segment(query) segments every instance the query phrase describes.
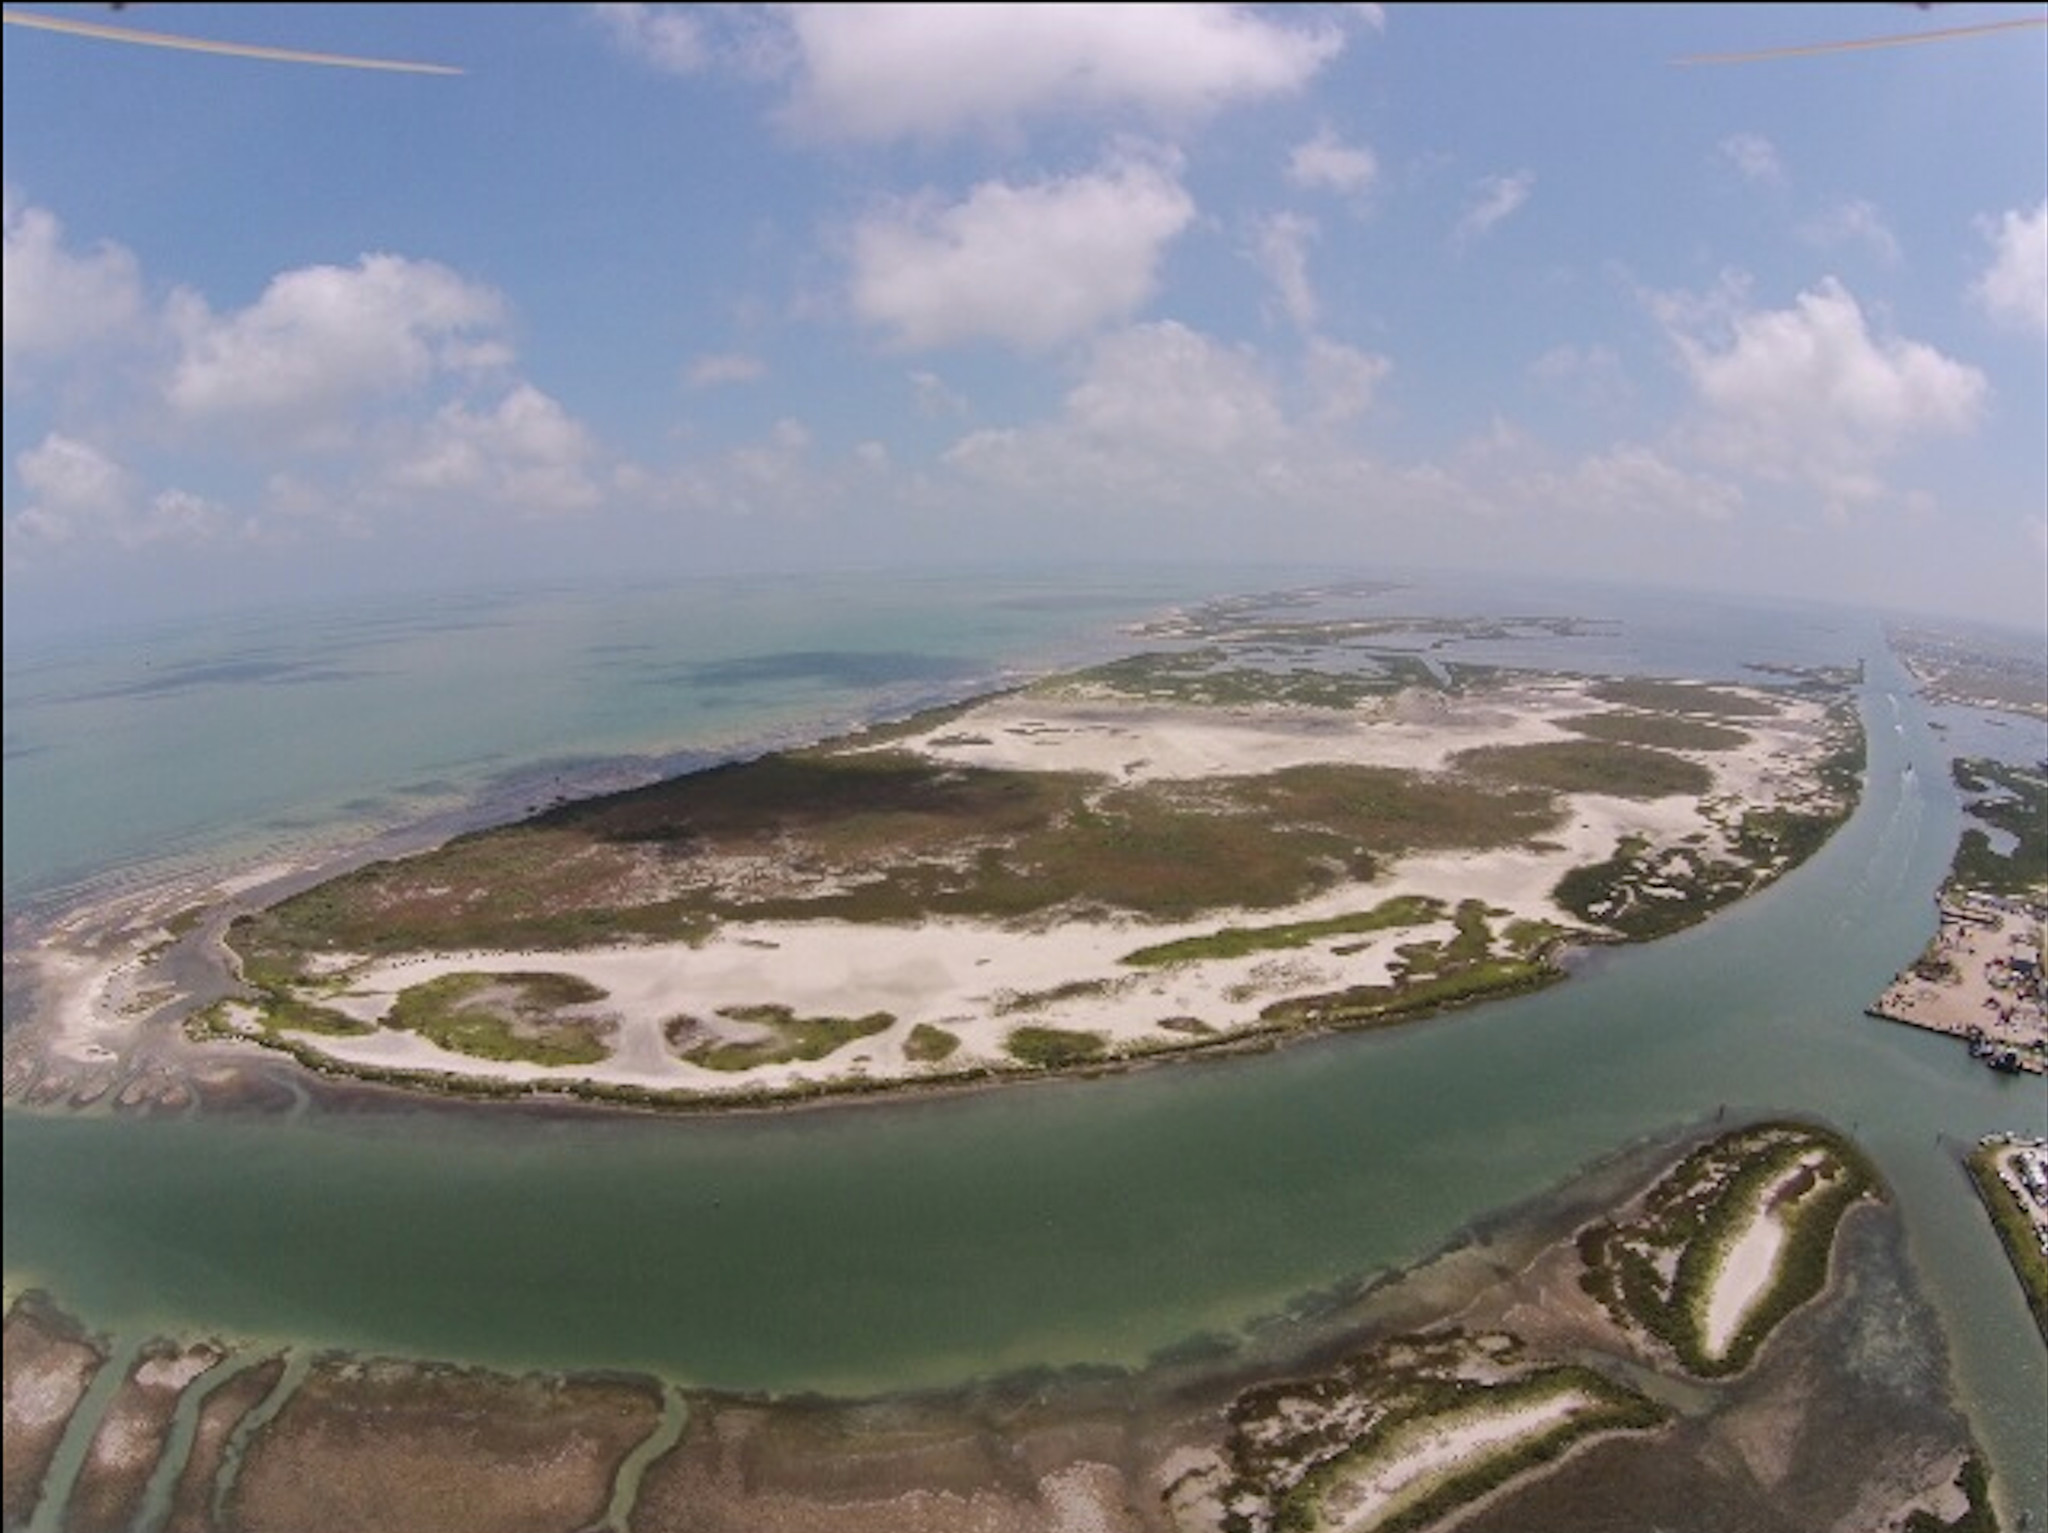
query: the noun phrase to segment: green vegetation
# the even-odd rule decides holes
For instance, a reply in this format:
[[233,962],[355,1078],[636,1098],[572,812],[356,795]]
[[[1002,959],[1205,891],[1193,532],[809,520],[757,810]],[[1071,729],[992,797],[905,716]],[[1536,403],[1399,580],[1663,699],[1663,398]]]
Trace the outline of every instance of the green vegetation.
[[[277,990],[259,990],[251,1004],[256,1024],[270,1041],[277,1042],[280,1034],[291,1032],[313,1033],[328,1036],[364,1036],[378,1031],[374,1024],[360,1021],[338,1010]],[[186,1020],[185,1031],[194,1040],[241,1038],[247,1036],[229,1021],[231,1001],[222,1000],[205,1007]]]
[[904,1057],[919,1063],[936,1063],[944,1061],[958,1050],[961,1040],[954,1032],[929,1023],[919,1023],[914,1026],[904,1043]]
[[1101,1061],[1107,1054],[1108,1040],[1098,1032],[1070,1030],[1041,1026],[1024,1026],[1012,1030],[1005,1038],[1005,1048],[1012,1057],[1026,1064],[1045,1069],[1057,1069]]
[[766,1030],[763,1037],[742,1040],[697,1036],[703,1025],[686,1018],[673,1020],[666,1029],[679,1057],[708,1069],[737,1072],[768,1064],[823,1059],[852,1041],[884,1031],[895,1023],[895,1016],[883,1011],[859,1017],[798,1017],[786,1006],[769,1004],[722,1009],[719,1016]]
[[610,1024],[598,1018],[563,1015],[564,1008],[583,1006],[605,999],[606,991],[574,975],[536,972],[489,973],[463,971],[446,974],[402,990],[395,1000],[386,1022],[393,1028],[415,1032],[443,1049],[476,1058],[557,1066],[593,1063],[609,1056],[604,1039]]
[[[1493,847],[1525,841],[1555,826],[1561,813],[1550,793],[1363,767],[1311,764],[1260,776],[1105,789],[1091,776],[952,768],[888,749],[855,752],[818,748],[710,770],[631,792],[563,807],[515,825],[458,838],[437,851],[348,873],[237,923],[228,936],[253,984],[305,982],[318,955],[482,948],[512,951],[700,938],[727,920],[826,919],[902,923],[949,916],[1025,922],[1059,911],[1118,911],[1156,920],[1186,920],[1212,908],[1276,908],[1373,873],[1380,858],[1414,850]],[[753,877],[721,874],[724,859],[743,861]],[[759,879],[763,864],[782,870],[776,880]]]
[[1226,927],[1215,932],[1138,949],[1119,960],[1127,966],[1154,967],[1183,962],[1240,957],[1259,952],[1300,948],[1327,937],[1363,934],[1395,927],[1424,924],[1443,916],[1443,902],[1429,897],[1401,896],[1386,900],[1369,910],[1326,919],[1252,927]]
[[1012,1015],[1040,1011],[1050,1006],[1073,1000],[1098,998],[1113,993],[1114,982],[1104,979],[1070,981],[1039,991],[1000,991],[994,999],[993,1010],[996,1015]]
[[1456,910],[1457,935],[1447,943],[1423,942],[1399,947],[1391,983],[1351,986],[1340,991],[1287,997],[1262,1009],[1260,1020],[1276,1028],[1377,1026],[1476,1001],[1535,989],[1561,978],[1561,972],[1539,956],[1494,956],[1488,908],[1481,902],[1467,899]]
[[1968,1170],[2022,1286],[2030,1310],[2044,1338],[2048,1340],[2048,1257],[2039,1248],[2029,1218],[2013,1193],[2000,1180],[1994,1163],[1996,1150],[1982,1146],[1968,1155]]
[[1666,751],[1607,741],[1589,740],[1584,742],[1560,741],[1514,746],[1487,746],[1461,752],[1451,758],[1452,766],[1501,783],[1568,793],[1594,793],[1646,800],[1678,794],[1697,798],[1712,789],[1713,775],[1707,768]]
[[[1951,764],[1955,784],[1965,795],[1968,815],[1979,824],[1965,826],[1953,863],[1949,882],[1957,888],[2016,896],[2048,894],[2048,777],[1987,758],[1964,758]],[[2002,832],[2013,841],[2007,853],[1995,852],[1986,827]]]
[[1520,1359],[1520,1342],[1500,1333],[1477,1337],[1453,1330],[1395,1337],[1338,1360],[1326,1373],[1251,1388],[1229,1406],[1225,1451],[1230,1478],[1217,1494],[1229,1533],[1269,1528],[1300,1533],[1322,1527],[1326,1505],[1347,1481],[1393,1468],[1410,1448],[1428,1436],[1557,1401],[1576,1400],[1568,1416],[1475,1452],[1468,1461],[1413,1479],[1367,1525],[1377,1533],[1400,1533],[1428,1526],[1596,1433],[1654,1428],[1668,1417],[1663,1407],[1583,1365],[1532,1365]]
[[1760,881],[1759,869],[1727,861],[1709,859],[1689,847],[1658,849],[1642,837],[1626,837],[1611,858],[1569,870],[1553,889],[1553,898],[1562,907],[1590,925],[1606,927],[1633,941],[1649,940],[1689,926],[1744,895]]
[[1726,719],[1775,717],[1781,710],[1767,698],[1692,682],[1646,678],[1622,678],[1602,681],[1592,690],[1595,697],[1609,703],[1661,713],[1700,714]]
[[1608,712],[1558,720],[1563,727],[1596,740],[1671,750],[1714,751],[1738,749],[1752,738],[1743,731],[1690,718],[1661,714]]
[[1393,1498],[1383,1514],[1369,1524],[1374,1533],[1407,1533],[1426,1528],[1522,1474],[1558,1459],[1574,1444],[1599,1432],[1647,1430],[1663,1423],[1668,1413],[1648,1398],[1614,1384],[1591,1369],[1558,1366],[1509,1384],[1491,1386],[1459,1382],[1444,1386],[1448,1399],[1439,1408],[1386,1419],[1346,1450],[1318,1465],[1279,1501],[1274,1528],[1309,1533],[1322,1526],[1321,1504],[1350,1477],[1366,1475],[1397,1460],[1402,1449],[1422,1433],[1455,1429],[1460,1423],[1535,1406],[1575,1392],[1589,1396],[1587,1403],[1564,1418],[1482,1452],[1451,1471],[1428,1477]]
[[[1598,1223],[1581,1232],[1582,1286],[1608,1308],[1620,1325],[1636,1325],[1665,1343],[1689,1371],[1707,1377],[1741,1372],[1783,1318],[1824,1290],[1839,1220],[1862,1198],[1881,1195],[1875,1171],[1849,1143],[1820,1129],[1791,1124],[1766,1124],[1722,1136],[1692,1153],[1647,1195],[1640,1217],[1627,1223]],[[1708,1304],[1726,1255],[1747,1228],[1765,1194],[1786,1230],[1770,1285],[1744,1315],[1742,1325],[1720,1354],[1709,1352],[1703,1330]]]
[[1437,691],[1442,683],[1428,664],[1416,657],[1392,652],[1375,653],[1367,663],[1372,668],[1335,671],[1299,665],[1284,669],[1243,665],[1232,650],[1211,647],[1183,652],[1150,652],[1128,657],[1043,683],[1036,689],[1048,696],[1071,696],[1091,690],[1105,690],[1140,699],[1203,706],[1243,706],[1273,704],[1349,711],[1368,699],[1417,685]]

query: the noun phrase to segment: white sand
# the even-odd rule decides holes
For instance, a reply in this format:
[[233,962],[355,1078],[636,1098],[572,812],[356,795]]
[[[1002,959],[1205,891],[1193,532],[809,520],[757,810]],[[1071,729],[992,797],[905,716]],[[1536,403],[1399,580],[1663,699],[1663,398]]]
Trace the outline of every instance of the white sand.
[[1781,1191],[1803,1172],[1813,1172],[1825,1165],[1826,1155],[1815,1151],[1761,1191],[1739,1236],[1731,1243],[1715,1276],[1703,1323],[1702,1344],[1707,1357],[1721,1359],[1739,1331],[1742,1322],[1773,1281],[1779,1254],[1790,1231],[1785,1221],[1772,1206]]
[[1348,1477],[1324,1500],[1323,1524],[1345,1530],[1370,1528],[1399,1496],[1421,1483],[1493,1450],[1535,1436],[1591,1405],[1587,1395],[1566,1391],[1515,1409],[1465,1418],[1440,1427],[1419,1424],[1415,1440],[1385,1462]]

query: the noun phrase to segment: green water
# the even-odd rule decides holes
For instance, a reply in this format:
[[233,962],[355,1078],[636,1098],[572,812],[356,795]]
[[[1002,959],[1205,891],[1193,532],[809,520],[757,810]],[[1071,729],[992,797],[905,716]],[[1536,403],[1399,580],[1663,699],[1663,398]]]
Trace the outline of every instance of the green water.
[[2010,1507],[2048,1508],[2048,1357],[1958,1161],[1958,1146],[1994,1129],[2048,1130],[2048,1085],[1976,1068],[1953,1042],[1864,1018],[1862,1008],[1932,932],[1932,898],[1960,828],[1942,751],[1910,702],[1892,723],[1906,680],[1878,653],[1864,701],[1872,755],[1863,807],[1818,858],[1767,893],[1689,934],[1601,957],[1568,985],[1389,1033],[1323,1039],[1264,1056],[954,1098],[736,1119],[549,1121],[493,1110],[162,1123],[98,1116],[5,1115],[5,1242],[10,1281],[41,1281],[98,1326],[280,1338],[519,1366],[640,1368],[696,1385],[841,1392],[925,1385],[1034,1364],[1134,1363],[1203,1331],[1234,1331],[1309,1291],[1423,1256],[1479,1216],[1535,1195],[1615,1147],[1729,1110],[1813,1114],[1854,1134],[1893,1186],[1923,1280],[1948,1326],[1969,1410]]

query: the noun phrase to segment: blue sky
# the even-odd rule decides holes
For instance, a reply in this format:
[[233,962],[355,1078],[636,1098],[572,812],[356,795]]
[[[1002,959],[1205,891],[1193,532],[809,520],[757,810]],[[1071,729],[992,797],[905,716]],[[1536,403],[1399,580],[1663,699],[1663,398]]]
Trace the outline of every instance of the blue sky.
[[2048,628],[2048,37],[2038,24],[1905,45],[1702,65],[1686,57],[2043,19],[2042,5],[1138,5],[28,5],[33,12],[247,43],[441,63],[460,76],[375,72],[171,51],[10,26],[5,31],[5,602],[8,632],[295,597],[449,584],[802,569],[1159,560],[1575,571],[1662,585],[1799,593]]

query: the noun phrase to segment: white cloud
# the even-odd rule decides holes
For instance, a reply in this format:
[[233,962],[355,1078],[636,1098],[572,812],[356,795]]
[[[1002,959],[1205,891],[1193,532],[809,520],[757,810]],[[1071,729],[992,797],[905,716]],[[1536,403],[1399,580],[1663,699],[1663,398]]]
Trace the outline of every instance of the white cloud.
[[1842,284],[1829,277],[1781,311],[1744,308],[1738,288],[1704,301],[1681,295],[1653,301],[1705,412],[1693,440],[1713,460],[1764,478],[1808,483],[1822,492],[1833,515],[1885,491],[1877,468],[1919,436],[1963,433],[1974,427],[1989,389],[1983,373],[1922,343],[1873,333],[1861,306]]
[[1751,132],[1740,132],[1723,139],[1717,147],[1717,156],[1746,179],[1761,184],[1780,186],[1786,184],[1788,178],[1775,147],[1767,137]]
[[1088,377],[1068,396],[1068,419],[1083,436],[1099,445],[1128,444],[1202,456],[1228,455],[1281,441],[1285,427],[1269,378],[1248,351],[1226,348],[1176,322],[1136,326],[1105,338],[1095,349]]
[[1533,172],[1523,171],[1510,175],[1489,176],[1478,183],[1476,197],[1456,223],[1453,238],[1457,244],[1464,245],[1484,236],[1520,209],[1528,201],[1535,179]]
[[853,231],[851,297],[858,318],[885,329],[900,347],[925,348],[991,338],[1029,350],[1050,348],[1134,312],[1153,296],[1163,248],[1194,218],[1194,203],[1175,178],[1156,166],[1129,160],[1097,172],[1021,186],[987,181],[956,204],[913,203],[867,219]]
[[1319,232],[1314,220],[1293,213],[1280,213],[1261,221],[1255,232],[1254,259],[1277,290],[1283,308],[1296,327],[1306,330],[1315,325],[1318,305],[1307,271],[1308,245]]
[[51,432],[40,444],[17,455],[14,467],[32,503],[10,519],[10,528],[43,543],[62,543],[95,531],[108,531],[127,519],[140,495],[135,477],[102,451],[82,441]]
[[1359,417],[1370,409],[1378,388],[1392,370],[1392,363],[1386,358],[1318,337],[1310,340],[1303,376],[1311,400],[1310,415],[1318,423],[1331,424]]
[[99,448],[77,439],[51,432],[40,444],[17,455],[14,468],[31,502],[8,519],[6,532],[9,562],[16,562],[62,545],[107,542],[133,548],[170,541],[201,542],[216,539],[228,525],[223,510],[202,497],[176,488],[146,496],[138,477]]
[[1839,204],[1802,224],[1799,233],[1809,243],[1824,247],[1858,243],[1889,266],[1901,260],[1902,251],[1898,241],[1873,204],[1859,199]]
[[4,331],[4,386],[11,392],[23,382],[23,370],[32,359],[59,358],[134,325],[144,309],[136,261],[127,250],[105,242],[83,255],[65,249],[61,222],[45,209],[22,205],[10,186],[4,195]]
[[909,374],[913,392],[913,405],[919,417],[926,419],[961,418],[971,413],[968,400],[949,385],[937,374],[928,370],[915,370]]
[[492,411],[480,413],[457,401],[446,406],[390,462],[383,475],[385,488],[403,498],[419,492],[489,508],[541,514],[587,509],[600,498],[591,471],[597,448],[586,428],[569,416],[556,401],[530,385],[520,385],[507,394]]
[[231,317],[217,317],[194,295],[179,295],[168,316],[182,348],[164,395],[174,414],[187,423],[231,429],[247,439],[259,434],[273,445],[335,447],[352,439],[358,408],[367,401],[416,389],[442,371],[468,372],[503,364],[510,351],[487,334],[503,322],[498,296],[436,264],[370,254],[352,268],[321,266],[293,270],[274,279],[256,304]]
[[1378,161],[1370,147],[1344,144],[1327,126],[1312,139],[1296,146],[1290,154],[1286,176],[1293,185],[1311,189],[1324,189],[1351,196],[1361,195],[1371,187],[1378,174]]
[[1586,347],[1562,345],[1543,353],[1529,367],[1530,376],[1550,394],[1566,394],[1582,407],[1612,412],[1632,399],[1635,391],[1619,354],[1603,344]]
[[878,140],[1014,128],[1029,118],[1133,112],[1148,120],[1176,123],[1206,116],[1234,103],[1297,91],[1344,47],[1344,30],[1324,19],[1296,23],[1281,9],[1202,3],[1103,4],[913,3],[794,5],[783,12],[796,58],[791,116],[814,133]]
[[754,382],[766,376],[767,366],[759,357],[743,353],[701,354],[692,360],[686,370],[686,380],[691,387],[700,389],[735,383]]
[[1640,443],[1621,443],[1604,451],[1583,456],[1561,471],[1538,471],[1510,478],[1505,488],[1512,499],[1530,502],[1553,513],[1635,521],[1669,522],[1674,520],[1729,521],[1745,507],[1745,495],[1739,486],[1719,477],[1692,472],[1674,463],[1656,449]]
[[976,430],[945,453],[945,465],[974,481],[1028,498],[1042,494],[1066,502],[1114,497],[1131,506],[1209,505],[1251,492],[1266,469],[1285,460],[1290,434],[1273,380],[1249,351],[1225,347],[1174,321],[1135,326],[1100,339],[1091,352],[1087,373],[1067,397],[1057,419],[1034,426]]
[[2024,331],[2048,333],[2048,200],[2029,213],[2007,210],[1995,225],[1987,221],[1983,229],[1993,248],[1993,262],[1972,288],[1973,295],[1987,313],[2000,322]]
[[692,7],[661,5],[604,3],[592,7],[621,48],[668,72],[687,75],[698,72],[710,62],[710,51],[701,25]]
[[1251,348],[1226,345],[1173,320],[1131,326],[1099,339],[1088,353],[1086,369],[1053,419],[1033,425],[977,430],[961,438],[943,457],[946,465],[977,484],[1012,492],[1026,505],[1037,495],[1054,502],[1188,508],[1239,516],[1263,506],[1277,519],[1356,514],[1387,476],[1328,429],[1365,412],[1392,365],[1385,359],[1321,337],[1310,340],[1298,379],[1284,378]]

